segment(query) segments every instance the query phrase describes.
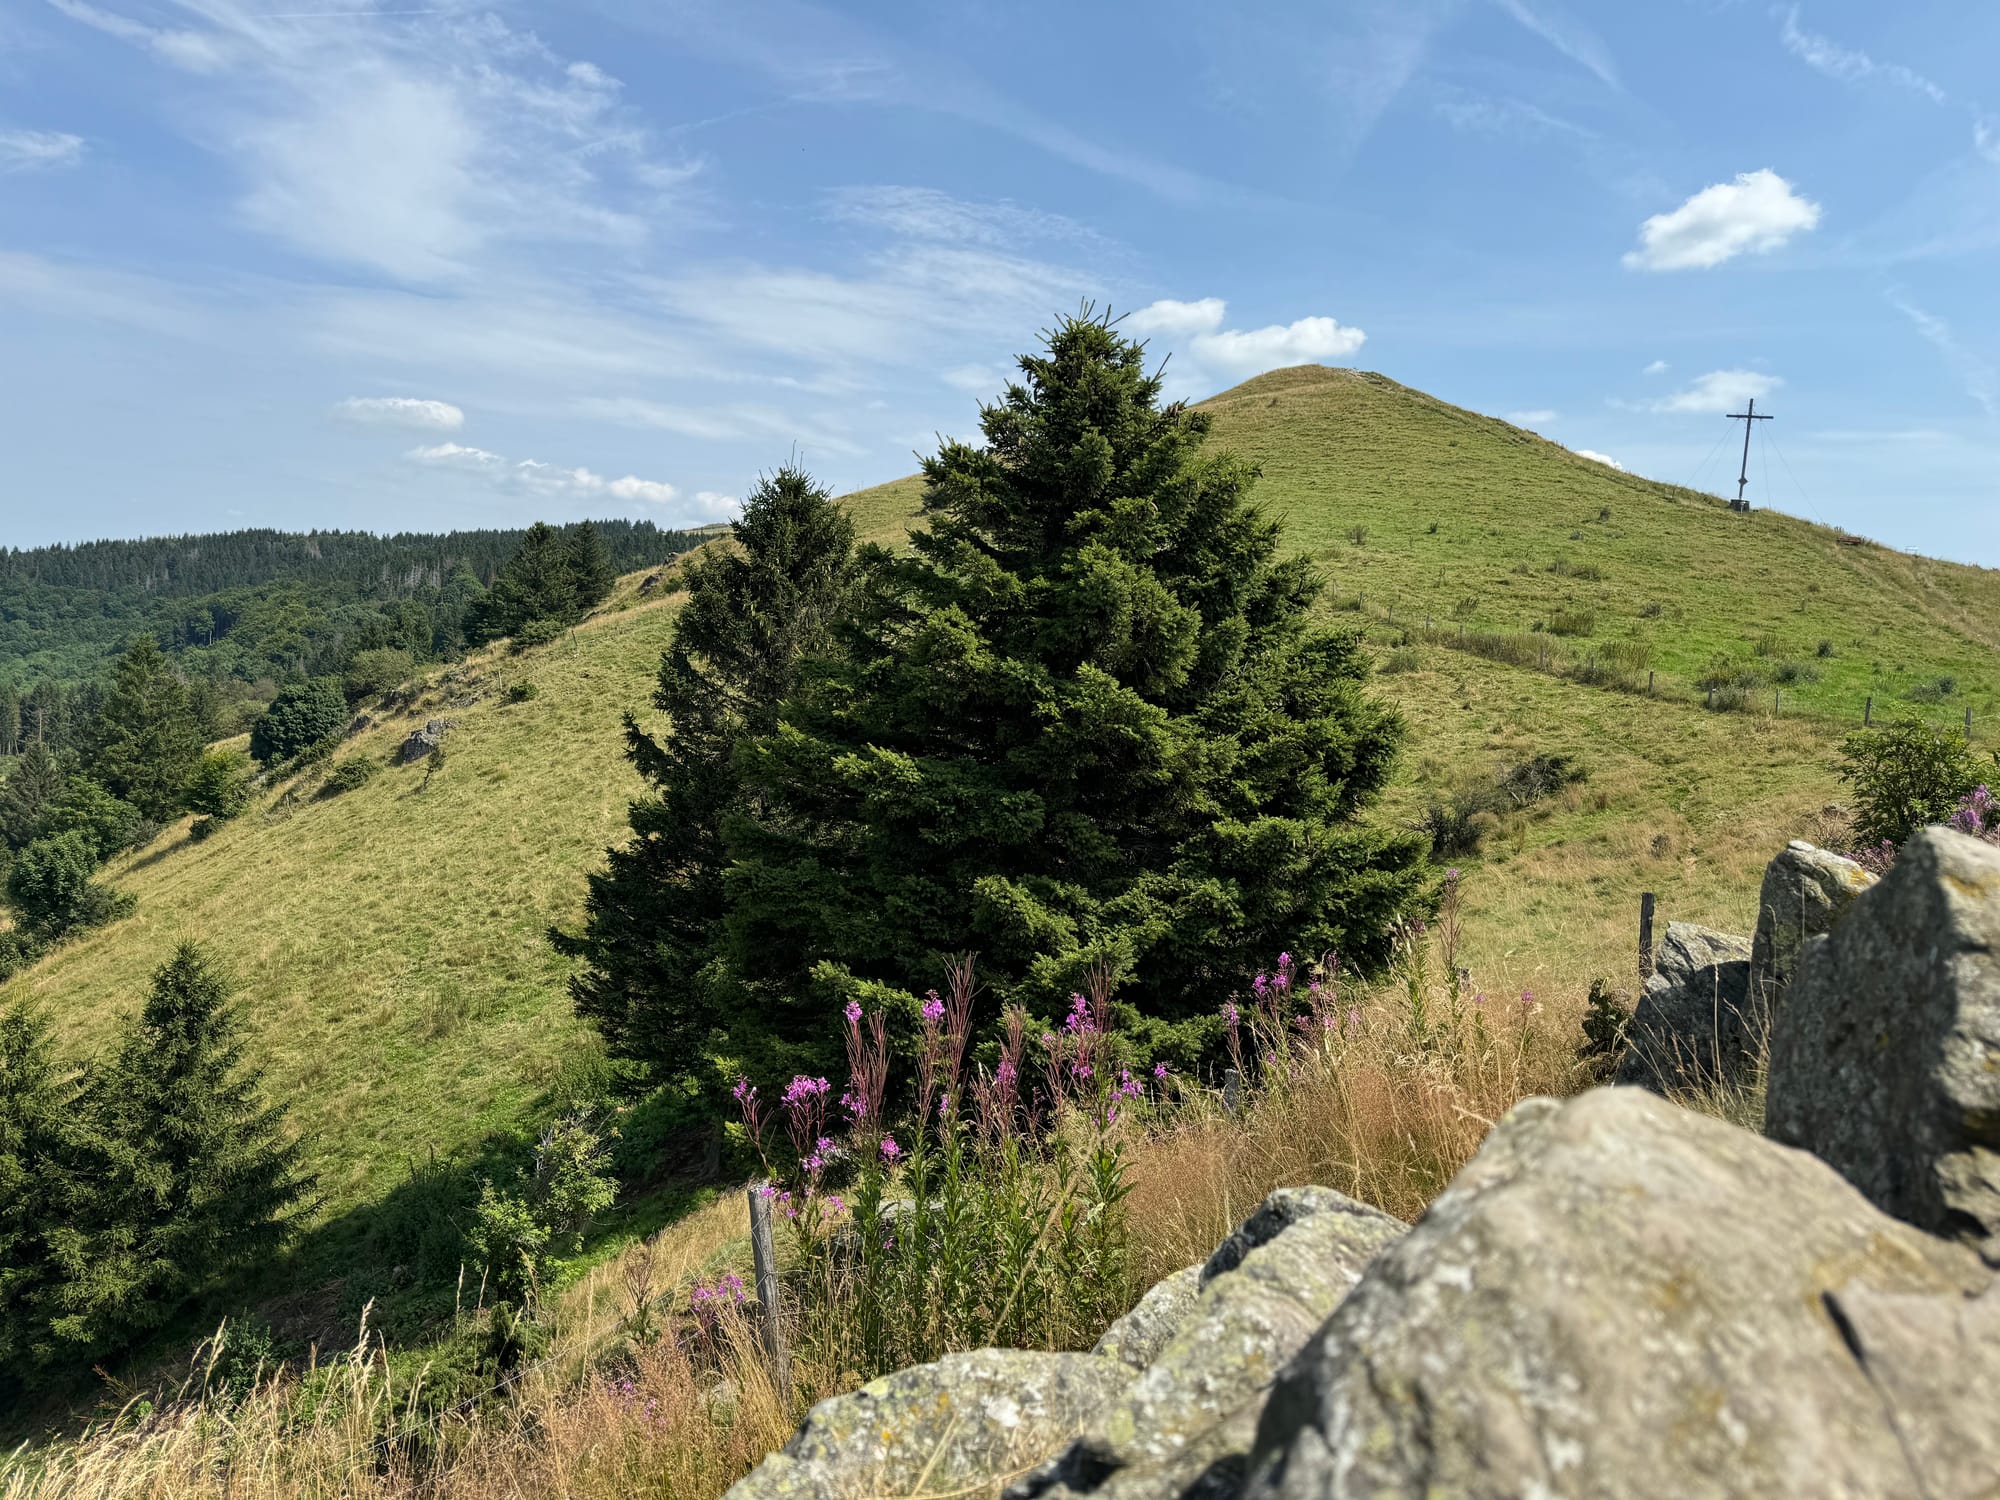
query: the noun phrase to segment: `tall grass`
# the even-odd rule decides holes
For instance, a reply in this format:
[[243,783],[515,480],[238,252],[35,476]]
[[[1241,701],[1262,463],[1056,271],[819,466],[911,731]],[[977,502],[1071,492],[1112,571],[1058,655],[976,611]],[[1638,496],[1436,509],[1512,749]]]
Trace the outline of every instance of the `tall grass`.
[[[425,1415],[423,1376],[393,1378],[385,1347],[364,1326],[353,1347],[304,1371],[267,1374],[239,1392],[218,1377],[217,1345],[200,1351],[185,1386],[153,1404],[135,1402],[76,1439],[0,1461],[0,1500],[417,1500],[616,1500],[652,1496],[710,1500],[783,1442],[810,1403],[861,1382],[877,1364],[988,1343],[998,1322],[1028,1345],[1083,1347],[1152,1280],[1204,1257],[1273,1186],[1317,1181],[1413,1219],[1473,1153],[1492,1122],[1526,1095],[1569,1092],[1587,1080],[1575,1058],[1576,1004],[1484,994],[1460,962],[1461,921],[1455,880],[1434,925],[1405,927],[1392,972],[1370,985],[1347,980],[1332,957],[1301,965],[1286,956],[1222,1008],[1235,1064],[1248,1083],[1233,1114],[1216,1088],[1187,1080],[1141,1089],[1115,1063],[1088,999],[1050,1047],[1038,1114],[1024,1089],[1009,1101],[995,1072],[958,1074],[969,971],[935,1015],[925,1047],[935,1071],[917,1109],[930,1131],[899,1127],[901,1164],[845,1186],[857,1204],[833,1206],[817,1118],[805,1118],[800,1159],[778,1170],[795,1207],[818,1201],[786,1248],[792,1360],[787,1386],[773,1383],[739,1279],[747,1218],[735,1194],[628,1250],[561,1300],[548,1353],[504,1379],[486,1401]],[[860,1024],[850,1024],[860,1068],[851,1095],[879,1106],[881,1054]],[[878,1164],[886,1130],[849,1131],[843,1151],[869,1143]],[[860,1253],[875,1234],[905,1246],[866,1266]],[[1032,1315],[1014,1318],[1009,1291],[1027,1286]],[[1017,1236],[1011,1270],[994,1253]],[[1018,1035],[1002,1051],[1023,1072]]]

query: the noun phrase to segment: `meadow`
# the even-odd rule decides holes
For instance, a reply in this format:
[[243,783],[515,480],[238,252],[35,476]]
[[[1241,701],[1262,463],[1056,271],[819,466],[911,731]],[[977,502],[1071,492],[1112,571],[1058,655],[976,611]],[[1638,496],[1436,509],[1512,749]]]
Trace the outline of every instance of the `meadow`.
[[[1377,376],[1309,366],[1261,377],[1214,399],[1216,441],[1261,465],[1260,499],[1328,576],[1327,617],[1365,628],[1382,670],[1375,687],[1407,717],[1411,733],[1399,775],[1376,818],[1416,825],[1430,804],[1541,755],[1566,757],[1585,777],[1494,822],[1477,852],[1462,853],[1465,928],[1459,956],[1481,996],[1531,1005],[1570,1047],[1591,981],[1634,988],[1638,895],[1657,892],[1663,917],[1747,931],[1764,862],[1791,837],[1839,840],[1837,747],[1867,702],[1956,720],[1970,707],[1977,742],[1991,746],[2000,716],[2000,573],[1912,558],[1773,511],[1732,514],[1716,498],[1623,475],[1497,420],[1454,409]],[[572,1015],[547,928],[576,919],[588,869],[623,832],[626,802],[640,786],[624,759],[619,716],[646,705],[676,603],[634,575],[584,624],[555,644],[516,656],[495,649],[431,673],[335,758],[384,757],[430,716],[455,718],[446,763],[426,788],[423,764],[392,768],[339,797],[314,795],[325,768],[264,792],[246,814],[198,844],[180,826],[106,872],[140,901],[136,915],[63,948],[7,987],[46,1004],[72,1051],[100,1047],[143,997],[148,975],[183,937],[207,943],[235,975],[254,1060],[309,1142],[324,1201],[319,1231],[259,1295],[273,1322],[315,1335],[339,1328],[369,1294],[354,1261],[369,1216],[431,1159],[471,1158],[520,1132],[603,1066],[593,1035]],[[1248,1174],[1176,1207],[1148,1209],[1165,1243],[1194,1246],[1269,1183],[1357,1167],[1355,1137],[1290,1127],[1262,1139],[1330,1142]],[[1653,693],[1458,649],[1457,629],[1549,643],[1561,663],[1618,646],[1653,675]],[[646,1187],[606,1223],[574,1274],[603,1276],[628,1245],[694,1200]],[[904,479],[847,498],[865,536],[896,544],[916,509],[918,484]],[[1561,1084],[1547,1069],[1482,1093],[1434,1163],[1460,1159],[1513,1090]],[[1261,1159],[1226,1136],[1181,1133],[1174,1148],[1206,1162]],[[1702,680],[1726,673],[1757,683],[1736,712],[1708,712]],[[1415,1213],[1424,1193],[1411,1187],[1389,1206]],[[1403,1107],[1390,1088],[1367,1116]],[[1375,1151],[1404,1136],[1363,1132]]]

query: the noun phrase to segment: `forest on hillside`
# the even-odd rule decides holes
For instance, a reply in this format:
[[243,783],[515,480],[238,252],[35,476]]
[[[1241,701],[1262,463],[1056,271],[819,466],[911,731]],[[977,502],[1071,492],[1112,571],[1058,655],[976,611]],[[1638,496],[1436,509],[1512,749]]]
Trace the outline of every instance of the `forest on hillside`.
[[[94,680],[141,634],[151,635],[187,676],[213,682],[306,679],[339,671],[360,651],[395,646],[422,660],[448,656],[465,645],[465,612],[522,544],[524,529],[493,529],[427,534],[252,529],[228,533],[93,542],[28,549],[0,549],[0,687],[25,697],[38,683],[69,685]],[[649,521],[605,520],[592,523],[616,572],[662,563],[698,542],[701,534],[660,528]]]

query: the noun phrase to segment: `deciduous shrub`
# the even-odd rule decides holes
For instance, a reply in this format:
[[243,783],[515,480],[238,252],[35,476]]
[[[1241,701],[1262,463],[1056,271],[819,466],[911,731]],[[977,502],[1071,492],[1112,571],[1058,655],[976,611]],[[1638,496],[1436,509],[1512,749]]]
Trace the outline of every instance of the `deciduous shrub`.
[[296,756],[321,741],[336,738],[347,723],[348,705],[337,679],[323,678],[283,688],[251,730],[250,754],[267,767]]
[[379,760],[366,756],[355,756],[339,763],[329,773],[319,789],[319,797],[329,798],[341,795],[366,785],[380,773],[382,766]]
[[1907,713],[1883,726],[1863,730],[1849,736],[1842,747],[1838,774],[1854,789],[1854,829],[1863,846],[1900,843],[1919,827],[1947,821],[1978,783],[1977,765],[1962,729],[1954,725],[1935,726]]

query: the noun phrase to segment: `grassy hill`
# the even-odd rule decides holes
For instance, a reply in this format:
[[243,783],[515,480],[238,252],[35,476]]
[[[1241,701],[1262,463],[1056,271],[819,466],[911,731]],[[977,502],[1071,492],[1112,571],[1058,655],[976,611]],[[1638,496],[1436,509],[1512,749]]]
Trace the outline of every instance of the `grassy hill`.
[[[1840,795],[1831,757],[1867,697],[1955,717],[1969,704],[1981,737],[2000,716],[2000,573],[1916,559],[1769,511],[1737,516],[1711,498],[1618,473],[1497,420],[1458,410],[1375,375],[1312,367],[1269,374],[1214,399],[1217,439],[1262,465],[1261,499],[1333,580],[1327,607],[1366,623],[1388,669],[1379,686],[1410,718],[1410,752],[1382,817],[1411,821],[1428,801],[1538,753],[1575,757],[1589,779],[1495,829],[1468,879],[1468,962],[1489,994],[1534,993],[1574,1011],[1591,977],[1632,972],[1637,893],[1659,891],[1664,915],[1747,928],[1763,863],[1788,836],[1821,832],[1820,809]],[[425,1152],[460,1153],[525,1122],[593,1045],[570,1011],[544,930],[577,914],[586,870],[619,834],[636,779],[622,758],[619,715],[644,707],[675,604],[626,580],[608,607],[559,644],[517,657],[492,652],[429,678],[416,702],[359,735],[341,754],[385,756],[426,716],[455,717],[447,765],[425,792],[421,764],[392,769],[343,797],[278,804],[277,790],[203,844],[177,830],[108,873],[139,900],[137,915],[61,951],[8,986],[46,1002],[73,1046],[97,1045],[143,998],[147,974],[183,936],[209,942],[239,977],[255,1055],[311,1140],[331,1215],[380,1199]],[[1529,637],[1560,614],[1591,617],[1589,634],[1554,638],[1562,665],[1625,642],[1625,662],[1650,652],[1654,696],[1458,650],[1456,634]],[[1701,677],[1724,670],[1774,678],[1787,662],[1803,669],[1783,687],[1785,712],[1705,712]],[[908,479],[850,497],[865,533],[893,543],[914,511],[918,486]],[[536,697],[508,703],[511,684],[534,684]]]

